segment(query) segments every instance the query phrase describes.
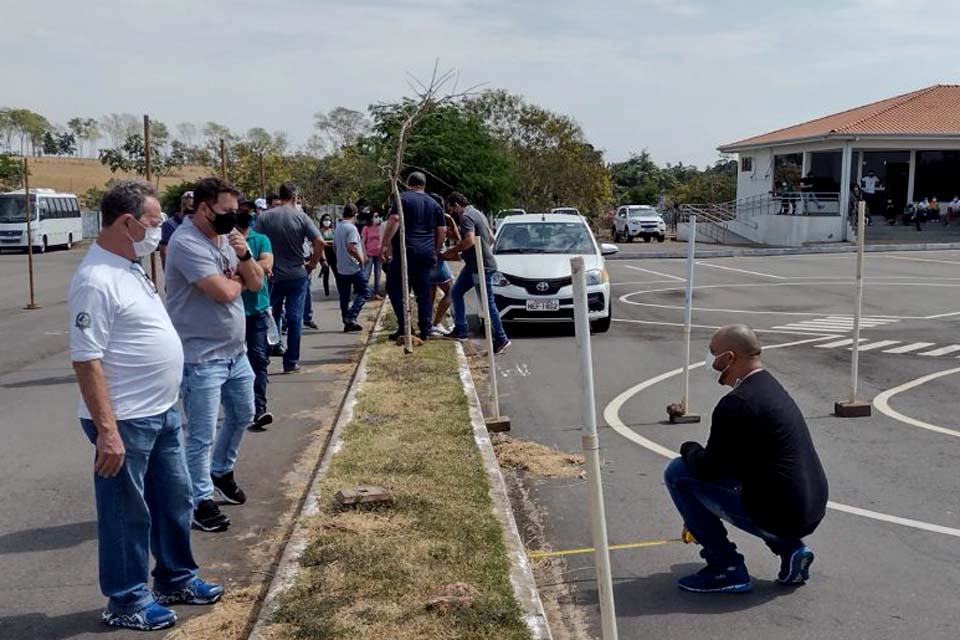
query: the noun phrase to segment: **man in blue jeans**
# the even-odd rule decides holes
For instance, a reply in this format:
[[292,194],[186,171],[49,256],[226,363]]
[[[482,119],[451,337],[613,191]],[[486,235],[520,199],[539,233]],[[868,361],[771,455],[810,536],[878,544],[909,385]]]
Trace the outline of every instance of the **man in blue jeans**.
[[244,290],[242,296],[246,318],[246,342],[248,359],[254,374],[254,397],[255,413],[249,431],[265,431],[267,426],[273,423],[273,416],[267,409],[267,389],[269,380],[268,371],[270,359],[270,346],[267,339],[270,314],[270,299],[267,279],[272,271],[273,265],[272,249],[268,238],[252,229],[254,202],[244,201],[239,203],[237,227],[244,236],[254,259],[258,262],[265,274],[263,287],[258,291]]
[[[410,286],[416,297],[419,337],[424,341],[430,338],[432,330],[432,306],[430,296],[431,285],[430,276],[446,236],[446,224],[442,209],[438,203],[425,192],[426,178],[422,172],[412,172],[407,179],[407,191],[400,194],[404,220],[408,276]],[[406,331],[403,309],[403,297],[399,225],[400,221],[397,208],[394,204],[391,209],[381,245],[381,256],[387,277],[387,291],[398,322],[398,330],[389,337],[394,341]]]
[[[182,392],[187,434],[186,445],[187,461],[193,487],[194,509],[193,526],[203,531],[225,531],[230,521],[212,499],[214,487],[229,504],[243,504],[247,498],[235,481],[234,468],[243,434],[254,418],[254,374],[245,351],[246,322],[242,297],[243,290],[260,291],[264,281],[264,271],[253,257],[244,237],[237,229],[238,192],[217,177],[200,180],[194,189],[195,207],[193,216],[184,221],[170,242],[165,272],[168,292],[167,307],[182,342],[185,359]],[[225,419],[217,432],[217,421],[221,405]]]
[[451,295],[454,317],[454,333],[459,340],[467,340],[469,336],[466,314],[465,295],[474,288],[479,292],[478,266],[476,252],[476,239],[480,237],[483,256],[490,319],[494,353],[498,355],[502,354],[511,344],[503,328],[500,316],[492,294],[493,289],[492,278],[497,266],[492,250],[493,236],[484,214],[472,206],[462,194],[455,192],[446,197],[447,207],[452,214],[460,217],[460,243],[448,250],[444,257],[449,260],[455,260],[458,256],[462,256],[464,266],[452,288]]
[[722,520],[763,540],[780,559],[779,583],[793,585],[806,583],[815,554],[801,539],[815,531],[824,516],[829,486],[804,418],[793,399],[760,362],[761,346],[754,332],[743,324],[721,327],[712,338],[705,368],[719,375],[718,383],[734,388],[718,404],[713,413],[707,447],[688,441],[681,446],[681,456],[667,466],[664,477],[667,488],[687,528],[702,546],[701,556],[708,564],[703,570],[677,581],[681,589],[698,593],[750,591],[752,584],[742,556],[727,535]]
[[[355,224],[357,213],[357,207],[351,203],[344,206],[342,222],[337,226],[334,237],[334,243],[337,259],[336,267],[338,274],[338,289],[344,332],[353,332],[362,331],[363,327],[357,322],[360,312],[370,296],[369,278],[365,276],[364,264],[366,259],[360,234]],[[349,305],[351,293],[355,294],[353,304]]]
[[[139,182],[120,182],[107,191],[101,202],[102,229],[74,276],[69,291],[71,357],[81,390],[79,413],[83,430],[95,447],[94,478],[98,523],[99,583],[109,602],[101,617],[107,625],[142,630],[170,628],[176,621],[176,613],[164,605],[177,604],[212,604],[221,598],[224,587],[202,581],[191,550],[190,525],[192,506],[190,480],[184,456],[177,402],[184,358],[181,343],[153,283],[138,260],[156,250],[161,236],[161,209],[152,186]],[[151,549],[155,559],[153,590],[147,585]]]
[[[321,260],[325,243],[313,221],[296,207],[299,188],[294,183],[284,183],[279,190],[280,206],[263,211],[257,218],[255,230],[267,236],[273,249],[274,261],[273,278],[270,299],[276,325],[281,327],[281,313],[285,314],[284,320],[287,333],[287,348],[283,355],[283,373],[295,373],[299,371],[300,348],[304,317],[305,299],[309,292],[309,275]],[[309,258],[304,258],[304,244],[306,240],[313,244],[313,252]]]

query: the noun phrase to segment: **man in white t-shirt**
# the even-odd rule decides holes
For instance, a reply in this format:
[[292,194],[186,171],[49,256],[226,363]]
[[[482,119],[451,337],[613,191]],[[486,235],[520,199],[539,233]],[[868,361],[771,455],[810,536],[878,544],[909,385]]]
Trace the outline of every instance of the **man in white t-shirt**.
[[[101,202],[102,230],[73,277],[69,293],[71,356],[82,396],[79,411],[82,428],[96,448],[94,484],[98,517],[100,587],[109,602],[101,618],[107,625],[144,630],[162,629],[174,625],[177,616],[165,604],[212,604],[222,597],[223,587],[200,580],[190,545],[192,505],[190,478],[185,461],[177,402],[184,358],[180,340],[165,309],[154,282],[150,280],[138,260],[156,250],[161,236],[162,211],[153,188],[143,182],[121,182],[109,189]],[[147,586],[151,548],[155,555],[153,590]]]

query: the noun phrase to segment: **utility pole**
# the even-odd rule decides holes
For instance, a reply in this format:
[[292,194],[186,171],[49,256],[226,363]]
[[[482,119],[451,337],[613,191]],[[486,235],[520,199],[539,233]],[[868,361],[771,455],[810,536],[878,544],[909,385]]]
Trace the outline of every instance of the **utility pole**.
[[[148,183],[152,183],[151,133],[150,128],[150,120],[148,115],[143,115],[144,137],[144,143],[145,179]],[[154,283],[157,283],[157,261],[156,250],[150,254],[150,261],[151,277]]]
[[259,159],[260,178],[261,186],[261,197],[266,198],[266,177],[264,160],[264,156],[261,151]]
[[28,258],[29,290],[30,302],[23,308],[27,310],[36,310],[42,308],[36,302],[35,297],[33,255],[33,241],[31,221],[32,215],[29,185],[29,178],[28,161],[25,154],[23,157],[23,164],[25,203],[25,212],[27,224],[27,244]]
[[227,178],[226,157],[226,153],[225,140],[222,138],[220,138],[220,160],[221,178],[225,181]]

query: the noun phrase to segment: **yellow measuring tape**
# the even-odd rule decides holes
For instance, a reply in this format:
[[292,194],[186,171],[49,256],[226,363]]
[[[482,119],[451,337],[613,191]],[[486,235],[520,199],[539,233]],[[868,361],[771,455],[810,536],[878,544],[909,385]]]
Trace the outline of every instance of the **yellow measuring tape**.
[[[681,543],[688,544],[697,542],[690,532],[684,527],[680,538],[648,540],[611,545],[608,547],[610,551],[653,547],[676,543]],[[582,548],[554,551],[527,551],[528,558],[537,559],[543,558],[585,554],[595,552],[595,547]]]

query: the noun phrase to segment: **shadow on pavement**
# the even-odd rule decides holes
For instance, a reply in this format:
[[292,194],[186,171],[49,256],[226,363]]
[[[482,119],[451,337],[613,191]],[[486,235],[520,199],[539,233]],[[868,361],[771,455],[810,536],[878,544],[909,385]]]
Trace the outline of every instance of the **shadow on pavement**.
[[[0,618],[0,638],[7,640],[65,640],[85,634],[109,633],[117,630],[104,625],[100,620],[101,609],[86,611],[76,612],[59,616],[50,617],[42,613],[33,613]],[[150,633],[143,636],[149,638]]]
[[[618,618],[677,613],[700,614],[714,614],[741,611],[763,605],[779,597],[789,595],[795,591],[796,587],[786,587],[770,580],[762,580],[752,577],[753,591],[741,594],[700,594],[684,592],[677,588],[676,581],[680,578],[700,570],[704,565],[692,563],[672,565],[670,572],[658,573],[636,578],[615,578],[613,588]],[[583,588],[581,603],[598,606],[597,590],[593,588]]]
[[67,384],[72,384],[76,383],[76,376],[72,373],[69,375],[55,376],[2,384],[0,387],[10,389],[27,388],[45,386],[53,386]]
[[[87,521],[61,525],[30,529],[0,535],[0,555],[64,549],[77,546],[89,540],[97,539],[97,521]],[[7,637],[0,634],[3,639]]]

